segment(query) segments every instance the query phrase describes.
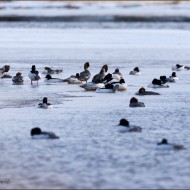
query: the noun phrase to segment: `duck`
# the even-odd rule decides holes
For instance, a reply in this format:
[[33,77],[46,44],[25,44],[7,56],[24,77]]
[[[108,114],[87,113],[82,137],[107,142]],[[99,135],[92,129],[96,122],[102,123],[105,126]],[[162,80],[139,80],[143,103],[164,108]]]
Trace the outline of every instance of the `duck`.
[[49,67],[45,67],[44,69],[46,70],[41,73],[46,74],[58,74],[62,72],[64,70],[60,69],[52,69]]
[[161,80],[154,78],[151,84],[150,84],[146,87],[153,88],[168,88],[170,87],[166,84],[163,84],[161,81]]
[[172,83],[177,82],[171,77],[167,78],[164,74],[163,76],[160,76],[161,83],[164,84],[169,82]]
[[170,78],[170,79],[175,81],[178,80],[179,80],[179,79],[176,74],[176,72],[172,72],[172,75],[168,77]]
[[119,88],[119,84],[114,84],[116,85],[110,84],[106,84],[104,88],[97,88],[95,92],[100,93],[116,93],[117,92]]
[[119,125],[118,124],[119,128],[119,131],[122,132],[141,132],[142,130],[142,128],[138,126],[133,126],[129,124],[129,121],[123,118],[122,120],[121,118]]
[[58,139],[60,138],[56,135],[54,134],[56,133],[43,131],[39,128],[37,127],[32,129],[31,130],[31,135],[32,139]]
[[78,80],[82,81],[86,81],[87,84],[87,81],[91,78],[91,74],[89,70],[88,69],[90,65],[89,62],[86,62],[84,65],[84,71],[82,71],[79,75],[79,76]]
[[130,100],[129,108],[130,107],[145,107],[145,104],[142,102],[138,102],[138,99],[134,97],[133,96]]
[[44,82],[53,83],[65,82],[65,80],[63,79],[55,78],[51,78],[53,77],[49,74],[47,75],[46,76]]
[[118,74],[113,74],[109,73],[104,77],[103,82],[105,84],[111,83],[109,84],[116,82],[118,82],[122,79],[120,75]]
[[80,87],[85,89],[87,91],[96,91],[96,89],[101,88],[105,88],[105,84],[103,83],[97,83],[90,82],[80,85]]
[[103,80],[105,76],[105,74],[108,70],[108,65],[104,65],[101,69],[99,73],[100,74],[97,74],[93,77],[92,82],[92,83],[99,84],[97,83],[102,83]]
[[24,82],[22,75],[21,77],[22,73],[18,72],[17,74],[16,72],[16,76],[14,76],[12,80],[14,86],[15,85],[23,85],[23,81]]
[[72,75],[68,78],[63,80],[65,81],[63,82],[67,82],[69,84],[81,84],[82,82],[83,81],[79,80],[79,73],[76,73],[76,75]]
[[159,93],[151,91],[146,91],[144,87],[141,87],[138,92],[135,93],[135,95],[161,95]]
[[185,66],[184,69],[189,70],[190,70],[190,66]]
[[41,75],[40,74],[36,69],[35,65],[33,65],[30,72],[29,71],[28,75],[31,80],[31,84],[33,84],[32,81],[37,81],[37,85],[38,84],[38,80],[42,79],[41,78]]
[[139,69],[139,67],[135,67],[133,71],[129,71],[131,72],[128,74],[133,75],[140,75],[141,73]]
[[103,88],[105,87],[105,83],[104,85],[103,81],[105,77],[105,74],[108,70],[108,66],[106,65],[104,65],[101,69],[99,73],[100,74],[97,74],[93,77],[92,82],[89,82],[81,85],[80,87],[83,88],[88,91],[94,91],[99,88]]
[[1,68],[0,69],[0,78],[12,78],[10,77],[3,76],[6,75],[4,73],[9,71],[10,69],[10,65],[5,65]]
[[49,98],[45,97],[43,98],[43,102],[38,104],[38,108],[48,109],[49,108],[53,108],[52,104],[48,103],[48,99]]
[[186,69],[185,68],[185,66],[183,65],[177,64],[174,66],[172,66],[172,70],[179,71]]
[[117,82],[113,82],[111,83],[111,82],[107,84],[111,84],[115,85],[118,84],[119,85],[119,89],[117,90],[122,91],[126,91],[128,87],[126,84],[124,79],[122,78]]
[[157,149],[164,150],[182,150],[186,148],[182,145],[180,145],[168,143],[168,140],[164,138],[163,138],[161,142],[157,143]]
[[120,68],[116,68],[114,72],[111,74],[115,75],[116,74],[120,76],[120,78],[123,78],[123,76],[119,69]]

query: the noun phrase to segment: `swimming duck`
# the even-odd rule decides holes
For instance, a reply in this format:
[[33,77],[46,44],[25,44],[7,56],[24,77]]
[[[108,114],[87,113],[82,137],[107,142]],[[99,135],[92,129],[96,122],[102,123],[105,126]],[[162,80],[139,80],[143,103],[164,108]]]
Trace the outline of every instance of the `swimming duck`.
[[133,75],[137,75],[141,74],[141,73],[138,67],[135,67],[133,71],[129,71],[131,72],[128,74]]
[[172,70],[179,71],[186,69],[185,68],[185,66],[183,65],[177,64],[174,66],[172,66]]
[[105,74],[108,70],[108,66],[106,65],[104,65],[100,71],[98,75],[97,73],[94,77],[93,76],[92,83],[99,84],[97,83],[102,83],[103,80],[105,76]]
[[123,78],[122,74],[119,70],[119,68],[116,68],[114,72],[112,73],[113,75],[116,74],[120,76],[120,78]]
[[53,83],[65,82],[65,80],[63,79],[56,78],[52,78],[51,75],[47,74],[49,75],[46,75],[44,82]]
[[[5,78],[7,77],[4,77],[4,73],[9,71],[10,69],[10,65],[4,65],[0,70],[0,78]],[[12,78],[10,77],[9,77],[7,78]]]
[[48,101],[47,97],[44,97],[43,100],[43,102],[38,104],[38,108],[48,109],[49,108],[53,108],[52,104],[48,103]]
[[82,81],[86,81],[87,84],[87,80],[90,79],[91,75],[90,71],[88,69],[90,65],[89,62],[86,62],[84,65],[84,71],[79,74],[79,76],[78,80]]
[[142,102],[138,102],[138,99],[134,97],[133,96],[130,100],[130,102],[129,106],[132,107],[145,107],[145,104]]
[[32,139],[59,139],[59,137],[54,134],[56,133],[43,131],[41,129],[37,127],[38,128],[35,128],[31,129],[31,133]]
[[100,88],[96,89],[96,92],[99,93],[116,93],[118,91],[119,87],[119,85],[118,84],[112,85],[114,84],[106,84],[104,88]]
[[172,80],[177,81],[175,80],[179,80],[179,79],[176,74],[176,72],[172,72],[172,74],[169,78]]
[[24,82],[22,75],[21,77],[22,73],[18,72],[16,75],[16,76],[13,77],[12,82],[13,80],[13,85],[23,85],[23,81]]
[[184,69],[189,70],[190,70],[190,66],[185,66]]
[[125,119],[121,119],[119,125],[119,131],[122,132],[141,132],[142,130],[142,128],[138,126],[135,126],[129,125],[129,121]]
[[150,91],[146,91],[145,88],[141,87],[137,93],[134,94],[139,95],[161,95],[159,93]]
[[37,85],[38,84],[38,80],[41,79],[41,75],[40,74],[36,69],[35,65],[33,65],[30,72],[29,71],[28,75],[31,80],[31,84],[33,84],[32,81],[37,81]]
[[148,85],[149,88],[168,88],[170,87],[166,84],[162,84],[161,80],[154,78],[151,84]]
[[42,74],[58,74],[62,72],[62,69],[52,69],[49,67],[45,67],[44,69],[46,70],[42,72],[44,73]]
[[180,145],[168,143],[168,140],[166,139],[161,139],[163,140],[159,143],[157,143],[157,149],[164,150],[180,150],[185,149],[183,145]]

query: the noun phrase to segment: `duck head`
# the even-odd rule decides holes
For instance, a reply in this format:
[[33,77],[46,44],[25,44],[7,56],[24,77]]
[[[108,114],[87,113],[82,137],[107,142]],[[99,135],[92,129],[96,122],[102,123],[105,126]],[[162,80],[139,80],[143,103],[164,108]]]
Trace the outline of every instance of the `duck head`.
[[8,72],[10,69],[10,65],[4,65],[2,69],[4,74],[4,72]]
[[145,88],[141,87],[139,90],[139,94],[143,94],[145,92]]
[[164,138],[165,139],[161,139],[163,140],[159,143],[156,144],[159,145],[168,144],[168,140]]
[[129,125],[129,121],[125,119],[121,119],[119,125],[126,126],[128,127]]
[[139,72],[140,71],[138,67],[136,67],[135,66],[134,71]]
[[115,73],[119,73],[120,72],[118,68],[116,70],[115,68]]
[[105,71],[106,73],[108,70],[108,65],[105,65],[101,68],[106,70]]
[[23,74],[19,72],[15,74],[17,75],[16,76],[18,77],[22,75]]
[[31,131],[31,136],[36,135],[40,135],[42,133],[41,129],[37,127],[38,128],[33,128]]
[[177,69],[178,68],[182,67],[182,65],[178,64],[176,64]]
[[34,64],[31,69],[33,73],[34,72],[36,71],[36,68]]
[[80,76],[79,73],[76,73],[76,77],[78,80]]
[[159,80],[155,78],[154,78],[152,82],[152,84],[159,85],[161,85],[161,80]]
[[87,70],[88,69],[90,65],[89,62],[86,62],[84,65],[84,70]]
[[48,74],[48,76],[47,74],[45,78],[50,79],[52,79],[51,75]]
[[125,80],[124,79],[120,79],[120,84],[126,83],[125,82]]
[[172,77],[176,77],[176,72],[172,72]]
[[137,103],[138,101],[138,99],[134,97],[133,96],[130,100],[130,103]]
[[43,99],[43,103],[46,103],[46,105],[48,101],[47,97],[44,97]]
[[166,79],[166,76],[160,76],[160,80],[163,81],[167,80]]

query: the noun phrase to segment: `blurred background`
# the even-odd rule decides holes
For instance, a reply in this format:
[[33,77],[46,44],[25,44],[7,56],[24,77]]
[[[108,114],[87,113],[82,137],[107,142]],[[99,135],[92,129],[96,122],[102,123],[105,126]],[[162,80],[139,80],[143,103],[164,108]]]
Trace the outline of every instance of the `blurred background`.
[[48,1],[10,1],[0,0],[0,26],[19,27],[28,27],[73,28],[166,28],[189,29],[190,27],[189,23],[190,19],[190,5],[189,1],[172,0],[170,1],[109,1]]

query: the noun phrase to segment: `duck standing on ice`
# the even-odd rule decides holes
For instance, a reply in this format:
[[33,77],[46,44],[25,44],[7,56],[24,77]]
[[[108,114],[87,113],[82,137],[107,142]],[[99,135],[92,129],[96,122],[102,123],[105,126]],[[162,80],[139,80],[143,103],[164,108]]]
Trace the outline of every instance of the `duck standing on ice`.
[[90,65],[89,62],[86,62],[84,65],[84,71],[83,71],[79,74],[79,78],[77,78],[81,81],[86,81],[87,84],[87,80],[90,79],[91,75],[90,71],[88,69]]
[[29,71],[28,75],[31,80],[31,84],[33,84],[32,81],[37,81],[37,85],[38,84],[38,80],[41,79],[40,73],[37,71],[35,65],[33,65],[30,72]]

